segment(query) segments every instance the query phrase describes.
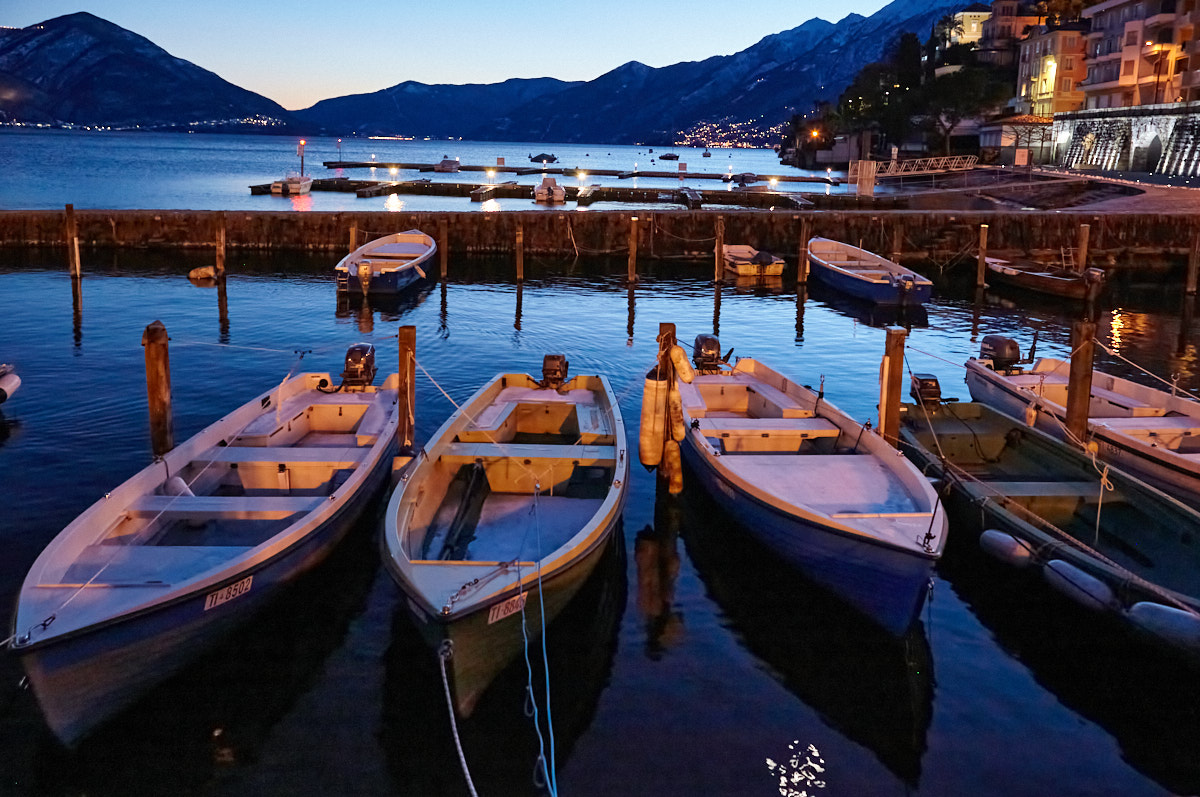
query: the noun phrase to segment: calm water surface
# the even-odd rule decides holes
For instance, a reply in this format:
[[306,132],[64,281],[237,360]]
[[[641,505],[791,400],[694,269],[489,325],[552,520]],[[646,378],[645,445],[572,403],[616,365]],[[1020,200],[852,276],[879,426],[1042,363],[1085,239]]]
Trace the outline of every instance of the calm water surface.
[[[982,559],[969,539],[951,537],[919,624],[903,639],[890,638],[774,561],[692,484],[679,498],[656,496],[654,476],[635,467],[624,524],[596,577],[549,632],[548,659],[559,791],[565,795],[781,795],[780,775],[798,774],[793,793],[844,795],[1146,795],[1200,791],[1200,691],[1194,670],[1058,597],[1041,584]],[[205,254],[92,254],[78,300],[54,253],[0,253],[0,361],[15,362],[24,381],[0,424],[0,601],[3,623],[26,570],[43,546],[80,511],[149,461],[142,332],[156,318],[170,331],[176,436],[180,441],[280,380],[291,368],[340,372],[345,347],[359,340],[375,341],[381,362],[391,364],[399,324],[416,325],[419,364],[458,402],[499,370],[538,371],[544,353],[565,352],[572,371],[609,374],[635,440],[643,374],[653,360],[659,321],[674,321],[683,340],[718,330],[724,348],[765,361],[803,383],[825,379],[826,396],[858,419],[874,418],[886,318],[816,292],[799,300],[791,284],[712,287],[707,264],[652,266],[633,292],[622,283],[624,263],[529,262],[523,287],[508,281],[511,263],[453,263],[451,279],[386,306],[338,302],[325,257],[232,262],[225,299],[183,277]],[[375,518],[368,518],[331,560],[293,588],[234,638],[69,752],[52,742],[12,657],[0,656],[0,791],[17,794],[465,794],[433,656],[414,631],[376,554]],[[967,398],[960,366],[987,332],[1016,332],[1024,347],[1040,327],[1039,354],[1064,355],[1068,324],[1057,305],[988,294],[977,306],[966,291],[944,283],[925,314],[910,319],[909,367],[939,374],[945,394]],[[526,670],[520,661],[498,680],[460,734],[480,795],[540,793],[532,778],[538,742],[523,711]],[[1178,300],[1149,287],[1102,313],[1099,337],[1126,357],[1196,389],[1196,324],[1181,325]],[[453,408],[423,374],[417,385],[418,438],[427,440]],[[1104,354],[1104,367],[1129,375],[1133,368]]]

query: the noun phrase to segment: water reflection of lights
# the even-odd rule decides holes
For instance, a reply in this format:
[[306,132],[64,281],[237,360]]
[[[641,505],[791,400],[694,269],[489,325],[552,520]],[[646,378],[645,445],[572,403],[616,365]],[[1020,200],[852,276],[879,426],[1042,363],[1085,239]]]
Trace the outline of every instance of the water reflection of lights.
[[1110,328],[1111,341],[1110,346],[1113,352],[1116,354],[1121,354],[1122,334],[1126,327],[1126,323],[1119,309],[1114,308],[1111,319]]
[[396,194],[391,194],[387,196],[384,205],[384,210],[391,212],[397,212],[403,210],[405,206],[405,202]]
[[290,197],[291,205],[291,209],[297,211],[311,211],[313,208],[313,197],[309,194],[301,194]]
[[480,209],[484,212],[496,212],[500,210],[501,206],[498,200],[494,199],[489,199],[482,203]]

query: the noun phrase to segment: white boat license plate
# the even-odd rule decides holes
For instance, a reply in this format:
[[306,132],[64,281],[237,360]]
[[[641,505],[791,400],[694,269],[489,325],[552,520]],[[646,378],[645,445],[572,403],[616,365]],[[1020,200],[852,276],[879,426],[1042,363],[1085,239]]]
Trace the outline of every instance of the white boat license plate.
[[490,608],[488,619],[488,624],[492,624],[498,621],[506,618],[522,610],[525,604],[526,596],[527,593],[522,593]]
[[234,599],[249,592],[252,582],[253,576],[249,576],[239,581],[229,585],[217,591],[210,593],[206,596],[204,610],[207,611]]

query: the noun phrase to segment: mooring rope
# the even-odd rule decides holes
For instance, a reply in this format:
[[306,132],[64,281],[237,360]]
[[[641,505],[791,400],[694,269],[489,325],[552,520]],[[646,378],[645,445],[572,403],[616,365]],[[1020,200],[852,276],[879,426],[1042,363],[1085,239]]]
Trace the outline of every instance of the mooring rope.
[[1200,399],[1200,395],[1185,388],[1180,388],[1176,381],[1169,381],[1151,372],[1135,362],[1128,359],[1118,352],[1112,349],[1099,340],[1094,340],[1095,343],[1109,354],[1132,366],[1152,378],[1159,381],[1172,388],[1173,396],[1175,391],[1181,391],[1193,399]]
[[465,778],[470,794],[474,797],[479,797],[469,770],[463,749],[457,725],[453,700],[451,694],[446,671],[446,662],[453,654],[453,645],[447,638],[442,644],[438,651],[439,666],[454,740],[461,768]]

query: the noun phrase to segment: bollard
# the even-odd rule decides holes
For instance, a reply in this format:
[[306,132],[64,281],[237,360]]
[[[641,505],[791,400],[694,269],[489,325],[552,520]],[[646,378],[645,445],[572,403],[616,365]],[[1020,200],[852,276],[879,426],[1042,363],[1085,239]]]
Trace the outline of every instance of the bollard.
[[881,388],[879,410],[880,415],[879,434],[891,445],[899,447],[899,423],[906,331],[902,328],[889,328],[886,332],[885,351],[881,373]]
[[1071,332],[1071,353],[1066,410],[1066,424],[1068,436],[1078,441],[1086,441],[1091,393],[1095,332],[1096,324],[1088,319],[1073,322]]
[[167,331],[161,321],[157,320],[145,327],[142,341],[145,351],[145,361],[152,451],[155,458],[164,455],[174,447],[170,373]]
[[447,219],[443,218],[438,221],[438,239],[437,244],[439,251],[439,262],[441,277],[444,281],[448,273],[448,224]]
[[68,264],[71,277],[77,279],[81,277],[81,262],[79,250],[77,222],[74,211],[73,204],[65,204],[65,237],[68,250]]
[[1087,267],[1090,230],[1090,225],[1086,224],[1081,224],[1079,229],[1077,247],[1075,262],[1075,271],[1082,273]]
[[523,240],[523,229],[519,224],[516,229],[515,238],[516,266],[516,278],[518,282],[523,281],[524,277],[524,263]]
[[637,267],[636,263],[637,259],[638,235],[638,216],[630,216],[630,227],[628,249],[627,282],[632,283],[637,281]]
[[988,224],[981,224],[979,231],[979,249],[978,253],[976,287],[981,288],[986,285],[986,256],[987,248],[988,228]]
[[399,423],[397,429],[397,442],[402,455],[411,451],[414,437],[415,415],[415,326],[400,326],[398,333],[399,342],[398,399]]
[[810,267],[808,243],[811,237],[811,220],[808,216],[801,219],[800,228],[800,241],[797,268],[797,287],[806,285]]
[[1190,296],[1196,295],[1197,290],[1198,272],[1200,272],[1200,228],[1193,232],[1187,270],[1186,288],[1185,293]]
[[226,218],[224,210],[216,213],[214,277],[219,281],[225,279],[226,249]]
[[716,220],[716,227],[714,251],[715,258],[714,267],[714,282],[718,283],[722,283],[724,264],[724,220],[723,216],[718,216]]

